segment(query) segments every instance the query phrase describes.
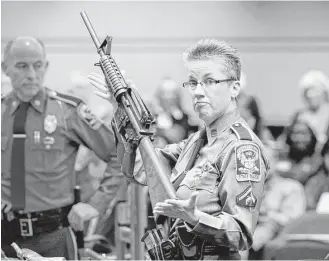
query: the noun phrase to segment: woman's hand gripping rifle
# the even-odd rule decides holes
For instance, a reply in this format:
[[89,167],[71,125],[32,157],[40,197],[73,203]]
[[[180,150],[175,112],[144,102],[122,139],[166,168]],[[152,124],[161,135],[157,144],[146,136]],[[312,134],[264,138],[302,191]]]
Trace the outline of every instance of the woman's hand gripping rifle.
[[[153,121],[153,117],[145,105],[138,93],[127,84],[122,75],[116,63],[111,55],[111,42],[112,38],[107,36],[101,44],[86,13],[81,11],[82,18],[87,28],[96,47],[97,51],[100,56],[100,61],[97,65],[101,67],[111,96],[116,100],[118,107],[114,116],[114,128],[119,134],[127,152],[136,151],[137,147],[139,148],[147,177],[147,181],[151,200],[153,207],[158,202],[162,202],[167,199],[176,198],[175,190],[169,179],[169,169],[164,166],[158,157],[151,141],[153,133],[150,128]],[[155,217],[158,224],[164,223],[165,217]],[[125,168],[125,162],[122,167]],[[132,158],[127,157],[132,161]]]

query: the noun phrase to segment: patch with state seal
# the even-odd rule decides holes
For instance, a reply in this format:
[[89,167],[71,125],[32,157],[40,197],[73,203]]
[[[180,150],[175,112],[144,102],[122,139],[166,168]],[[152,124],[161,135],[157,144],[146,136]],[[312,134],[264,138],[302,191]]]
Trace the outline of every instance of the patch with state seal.
[[78,110],[78,114],[81,119],[89,125],[92,129],[97,130],[101,127],[102,123],[102,121],[94,114],[91,111],[87,106],[86,104],[80,104],[77,110]]
[[247,144],[242,144],[237,146],[235,151],[236,165],[236,177],[237,181],[241,182],[245,181],[260,182],[261,180],[261,166],[260,151],[258,146],[254,144],[249,143]]

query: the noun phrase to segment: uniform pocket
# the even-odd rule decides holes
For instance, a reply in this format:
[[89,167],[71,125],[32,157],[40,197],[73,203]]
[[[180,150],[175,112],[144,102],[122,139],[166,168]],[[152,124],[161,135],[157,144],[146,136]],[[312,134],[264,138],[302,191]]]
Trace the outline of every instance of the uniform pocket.
[[29,170],[33,170],[45,172],[54,172],[58,171],[59,165],[62,160],[65,143],[65,137],[58,135],[40,135],[37,131],[32,138],[31,136],[30,139],[29,146],[31,154],[26,155],[27,159],[26,163]]
[[193,190],[201,190],[209,192],[209,193],[213,193],[218,183],[218,176],[216,173],[210,172],[193,173],[193,168],[186,176],[184,180],[181,183],[180,187],[182,186],[186,186],[190,189]]
[[195,186],[197,190],[205,190],[211,193],[213,193],[217,185],[217,181],[218,175],[213,173],[212,173],[207,172],[203,173],[201,178],[195,180]]

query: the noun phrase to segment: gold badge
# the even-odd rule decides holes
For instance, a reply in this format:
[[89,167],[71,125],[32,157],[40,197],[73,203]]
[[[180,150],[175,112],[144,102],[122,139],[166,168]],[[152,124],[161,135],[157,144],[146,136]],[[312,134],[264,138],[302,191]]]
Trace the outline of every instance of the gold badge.
[[57,119],[55,115],[47,115],[44,120],[44,130],[49,134],[53,133],[56,130],[57,126]]

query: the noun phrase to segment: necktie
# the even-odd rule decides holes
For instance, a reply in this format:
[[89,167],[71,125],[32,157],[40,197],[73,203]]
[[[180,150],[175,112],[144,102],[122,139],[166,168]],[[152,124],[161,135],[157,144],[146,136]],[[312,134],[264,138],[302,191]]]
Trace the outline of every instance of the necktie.
[[18,210],[23,210],[25,207],[25,140],[26,138],[25,125],[27,117],[27,112],[29,107],[29,103],[23,101],[19,106],[15,113],[13,125],[13,141],[11,159],[11,200],[13,209]]

